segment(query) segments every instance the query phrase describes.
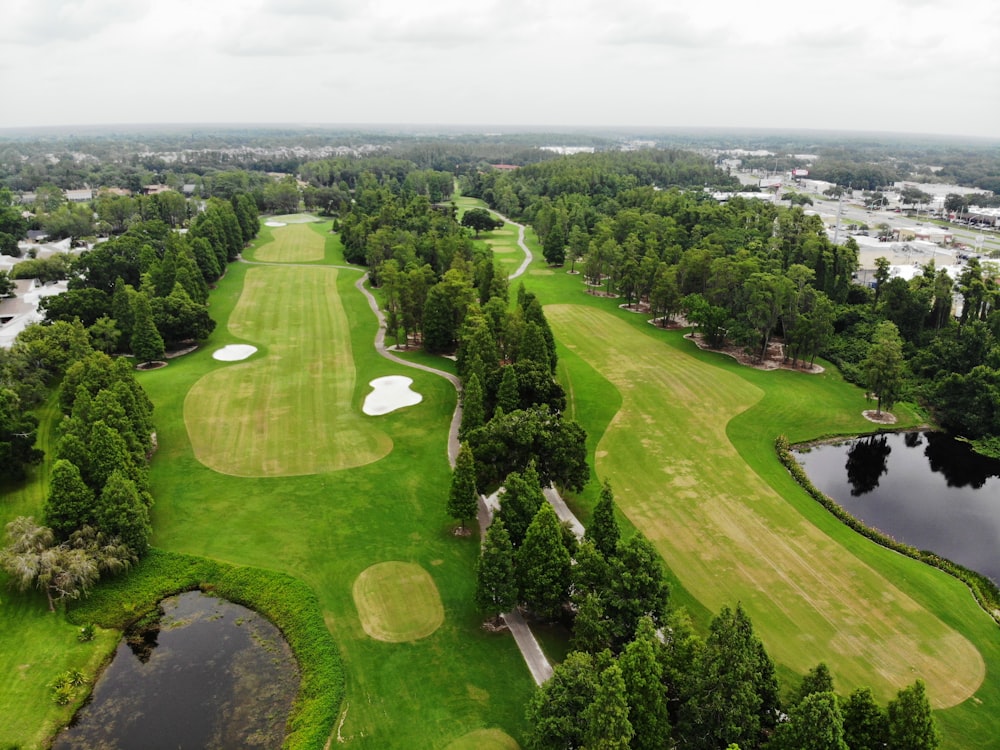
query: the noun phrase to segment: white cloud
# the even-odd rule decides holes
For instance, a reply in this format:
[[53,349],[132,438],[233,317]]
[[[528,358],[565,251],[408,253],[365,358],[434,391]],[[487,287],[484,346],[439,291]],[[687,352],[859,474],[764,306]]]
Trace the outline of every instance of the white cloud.
[[176,0],[8,0],[0,35],[25,62],[0,68],[7,101],[25,103],[0,110],[0,126],[114,122],[376,122],[753,126],[875,129],[997,134],[1000,100],[991,91],[1000,74],[1000,32],[992,5],[984,0],[954,0],[946,7],[923,0],[844,0],[834,5],[805,7],[797,0],[740,3],[718,0],[484,0],[471,5],[463,0]]

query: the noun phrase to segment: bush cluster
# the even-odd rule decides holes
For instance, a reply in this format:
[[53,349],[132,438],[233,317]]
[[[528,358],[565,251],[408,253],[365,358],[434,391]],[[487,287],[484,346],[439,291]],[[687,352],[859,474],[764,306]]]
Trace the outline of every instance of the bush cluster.
[[797,483],[815,500],[846,525],[877,544],[937,568],[960,580],[968,586],[979,605],[1000,625],[1000,589],[989,578],[927,550],[921,550],[892,538],[877,529],[867,526],[814,486],[803,468],[792,455],[787,437],[782,435],[775,438],[775,448],[779,459]]

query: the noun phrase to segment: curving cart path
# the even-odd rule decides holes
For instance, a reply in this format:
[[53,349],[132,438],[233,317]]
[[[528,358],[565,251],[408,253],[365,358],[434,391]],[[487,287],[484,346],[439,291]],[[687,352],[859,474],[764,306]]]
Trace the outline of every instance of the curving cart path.
[[[553,670],[536,639],[519,611],[515,609],[501,616],[510,630],[536,684],[540,685],[552,676]],[[447,372],[422,364],[411,362],[395,355],[385,345],[386,326],[385,317],[373,295],[364,285],[369,276],[366,272],[354,285],[365,296],[380,325],[374,343],[376,351],[382,356],[395,363],[434,374],[447,379],[461,394],[461,383],[458,377]],[[555,489],[547,488],[545,493],[560,519],[570,523],[580,537],[583,532],[583,527],[567,507]],[[523,275],[533,260],[533,255],[524,240],[525,225],[511,221],[491,209],[492,214],[518,228],[518,245],[526,255],[523,262],[508,278],[513,279]],[[450,424],[448,443],[448,455],[450,464],[454,467],[459,448],[458,432],[462,416],[462,407],[459,399]],[[482,539],[491,521],[496,501],[496,494],[487,499],[480,494],[478,520]]]

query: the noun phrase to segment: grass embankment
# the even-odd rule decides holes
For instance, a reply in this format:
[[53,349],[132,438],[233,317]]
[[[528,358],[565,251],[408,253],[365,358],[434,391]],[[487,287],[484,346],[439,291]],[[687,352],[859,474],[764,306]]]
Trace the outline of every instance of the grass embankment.
[[78,625],[94,623],[109,629],[121,630],[140,616],[152,611],[161,599],[177,592],[199,588],[215,592],[226,599],[249,607],[262,614],[279,627],[294,653],[300,669],[300,687],[289,716],[284,746],[288,750],[322,747],[328,736],[328,728],[335,719],[343,692],[344,678],[337,646],[325,624],[315,593],[301,581],[289,575],[258,569],[233,566],[202,558],[163,552],[154,549],[133,571],[101,586],[94,596],[72,609],[69,618]]

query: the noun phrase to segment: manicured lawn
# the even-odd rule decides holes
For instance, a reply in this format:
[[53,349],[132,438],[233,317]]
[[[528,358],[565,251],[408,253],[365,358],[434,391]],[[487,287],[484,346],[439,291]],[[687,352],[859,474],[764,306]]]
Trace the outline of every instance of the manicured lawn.
[[247,257],[252,260],[262,262],[289,263],[299,263],[322,260],[324,256],[324,243],[322,238],[314,229],[314,224],[290,224],[285,227],[278,228],[264,227],[274,239],[255,248]]
[[353,597],[365,632],[375,639],[391,642],[404,642],[418,640],[431,634],[443,623],[444,615],[439,594],[431,576],[417,564],[388,561],[371,566],[359,575],[353,586]]
[[[966,700],[978,687],[986,671],[981,655],[967,639],[922,607],[886,577],[800,515],[749,467],[726,434],[728,423],[760,401],[764,390],[733,373],[663,344],[608,312],[585,305],[557,305],[544,308],[558,340],[593,366],[622,396],[622,407],[596,447],[596,474],[611,481],[621,511],[653,542],[687,592],[713,611],[742,600],[774,659],[802,674],[821,660],[827,662],[845,692],[867,683],[885,701],[917,674],[927,681],[931,699],[943,707]],[[842,388],[819,399],[822,383],[802,383],[813,376],[791,373],[782,389],[813,392],[812,402],[798,404],[818,419],[835,405],[844,413],[859,413],[865,406],[859,394]],[[830,403],[831,397],[854,395],[855,402]]]
[[[196,458],[221,473],[243,476],[292,476],[350,468],[381,459],[393,448],[391,438],[355,407],[356,376],[347,314],[335,289],[339,270],[325,267],[257,266],[246,271],[243,292],[229,320],[229,330],[241,340],[264,349],[244,363],[221,363],[194,384],[185,401],[184,416]],[[309,227],[297,225],[286,230]]]
[[[155,544],[165,549],[293,573],[316,590],[329,627],[342,651],[347,680],[340,735],[356,747],[438,747],[475,730],[497,726],[516,737],[523,730],[523,709],[533,684],[511,637],[484,632],[472,605],[474,560],[479,548],[476,538],[455,538],[445,508],[450,477],[447,459],[447,431],[456,398],[453,388],[441,378],[388,362],[374,352],[375,319],[353,284],[361,273],[310,266],[305,269],[234,264],[212,297],[212,312],[221,322],[208,347],[161,370],[143,374],[143,383],[155,402],[161,448],[153,462]],[[239,337],[224,322],[240,318],[245,282],[255,285],[257,275],[308,284],[305,273],[324,279],[325,295],[340,299],[348,324],[346,341],[325,333],[315,356],[323,359],[330,350],[349,345],[355,369],[353,392],[343,394],[342,412],[391,438],[391,451],[379,460],[349,469],[288,476],[232,476],[213,471],[197,460],[184,426],[185,396],[206,374],[252,364],[221,365],[210,358],[210,351],[226,343],[244,342],[249,333],[238,325]],[[425,570],[436,586],[445,620],[427,637],[404,643],[390,643],[370,638],[363,629],[352,593],[356,579],[370,566],[390,561],[409,562]],[[391,374],[407,375],[424,398],[421,404],[379,417],[362,416],[360,409],[370,379]],[[315,325],[304,318],[284,319],[277,309],[260,318],[252,338],[268,336],[256,359],[274,358],[282,332],[294,340],[302,335],[296,328]],[[326,262],[343,263],[336,237],[326,237]],[[241,380],[213,383],[219,401],[233,397],[226,389],[241,389]],[[288,350],[274,359],[296,370],[306,361]],[[294,306],[294,295],[268,281],[265,288]],[[344,374],[328,369],[321,380],[327,387]],[[310,452],[312,436],[300,434],[300,449]],[[320,310],[328,303],[314,300],[302,306]],[[278,367],[281,378],[299,377]]]
[[[478,240],[483,242],[492,249],[499,264],[509,273],[514,272],[520,265],[524,258],[524,253],[517,244],[518,228],[509,222],[499,229],[480,233]],[[475,199],[459,197],[455,201],[459,209],[459,220],[464,212],[471,208],[482,207],[486,205]]]

